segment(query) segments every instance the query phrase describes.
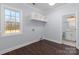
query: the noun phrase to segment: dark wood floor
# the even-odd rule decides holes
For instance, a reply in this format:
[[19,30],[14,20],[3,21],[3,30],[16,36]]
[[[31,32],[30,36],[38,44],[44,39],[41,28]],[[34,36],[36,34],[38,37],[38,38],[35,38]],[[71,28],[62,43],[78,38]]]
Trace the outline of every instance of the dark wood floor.
[[68,46],[63,44],[59,44],[45,40],[40,40],[42,41],[36,42],[27,46],[23,47],[19,49],[17,49],[13,51],[3,54],[4,55],[78,55],[79,54],[79,50],[74,47]]

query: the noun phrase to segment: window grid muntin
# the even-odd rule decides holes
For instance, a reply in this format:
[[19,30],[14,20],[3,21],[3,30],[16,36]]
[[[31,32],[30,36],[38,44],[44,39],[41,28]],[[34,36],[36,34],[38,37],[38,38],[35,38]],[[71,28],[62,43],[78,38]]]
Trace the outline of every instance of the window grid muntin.
[[[21,16],[19,11],[11,10],[13,9],[7,9],[10,11],[10,15],[4,15],[6,16],[10,16],[10,19],[9,21],[13,20],[11,18],[12,17],[16,18],[15,19],[15,32],[17,32],[16,29],[17,31],[16,27],[16,25],[17,27],[16,22],[17,24],[16,19],[17,21],[16,16],[17,11],[19,13],[19,17],[17,17],[19,20],[18,24],[19,23],[19,30],[18,28],[19,32],[21,28],[20,27],[21,26],[20,23],[21,19],[20,16]],[[11,15],[11,11],[15,12],[15,16],[13,16]],[[11,30],[12,31],[10,27],[10,31],[12,34]],[[6,23],[6,21],[4,22]],[[6,28],[6,26],[4,27]],[[6,31],[6,29],[4,30]],[[5,18],[5,20],[6,20],[6,19]],[[7,24],[5,24],[5,25],[6,25]],[[11,25],[12,27],[12,24]]]

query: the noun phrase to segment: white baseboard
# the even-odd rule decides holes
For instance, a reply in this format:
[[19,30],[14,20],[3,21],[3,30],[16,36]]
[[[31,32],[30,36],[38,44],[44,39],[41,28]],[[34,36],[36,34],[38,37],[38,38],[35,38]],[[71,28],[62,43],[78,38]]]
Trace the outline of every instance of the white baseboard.
[[[34,40],[36,41],[32,41],[28,43],[24,43],[20,45],[17,45],[17,46],[6,49],[5,49],[1,51],[0,50],[0,55],[1,55],[8,52],[15,50],[22,47],[26,46],[35,42],[41,41],[39,40]],[[47,40],[54,42],[61,44],[62,43],[56,40],[44,38]],[[77,49],[79,49],[79,46],[77,46]]]
[[77,42],[76,47],[78,50],[79,48],[79,46]]
[[68,40],[62,40],[62,42],[63,44],[71,46],[76,47],[76,42]]
[[44,39],[54,42],[61,44],[62,44],[62,42],[55,40],[47,38]]
[[79,49],[79,46],[75,47],[78,49]]
[[28,43],[24,43],[20,45],[17,45],[17,46],[6,49],[5,49],[1,51],[0,50],[0,55],[1,55],[8,52],[15,50],[22,47],[26,46],[35,42],[38,42],[40,40],[34,40],[36,41],[32,41]]

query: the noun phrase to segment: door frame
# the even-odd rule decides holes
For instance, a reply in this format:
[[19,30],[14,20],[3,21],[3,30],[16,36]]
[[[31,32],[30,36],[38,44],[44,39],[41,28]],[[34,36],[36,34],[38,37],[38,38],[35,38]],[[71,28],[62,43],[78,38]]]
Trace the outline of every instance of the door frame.
[[62,38],[61,42],[63,45],[63,31],[64,33],[63,28],[64,25],[63,24],[67,16],[74,16],[72,15],[76,16],[76,25],[75,23],[76,27],[76,38],[75,36],[76,42],[76,46],[74,47],[79,48],[78,45],[78,29],[77,31],[78,27],[78,24],[79,20],[78,22],[79,16],[78,18],[79,14],[78,12],[76,12],[74,13],[66,14],[62,16]]

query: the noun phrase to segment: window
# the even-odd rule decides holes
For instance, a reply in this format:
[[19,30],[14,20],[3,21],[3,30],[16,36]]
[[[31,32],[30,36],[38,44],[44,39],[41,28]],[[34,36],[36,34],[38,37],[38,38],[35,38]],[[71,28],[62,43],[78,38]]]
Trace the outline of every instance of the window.
[[21,11],[15,9],[9,8],[5,7],[7,8],[3,8],[4,10],[3,9],[4,13],[4,16],[3,21],[4,19],[3,24],[5,26],[1,27],[3,28],[3,32],[6,34],[15,33],[20,33],[21,31],[21,25],[22,27],[21,22],[22,22],[21,19]]

